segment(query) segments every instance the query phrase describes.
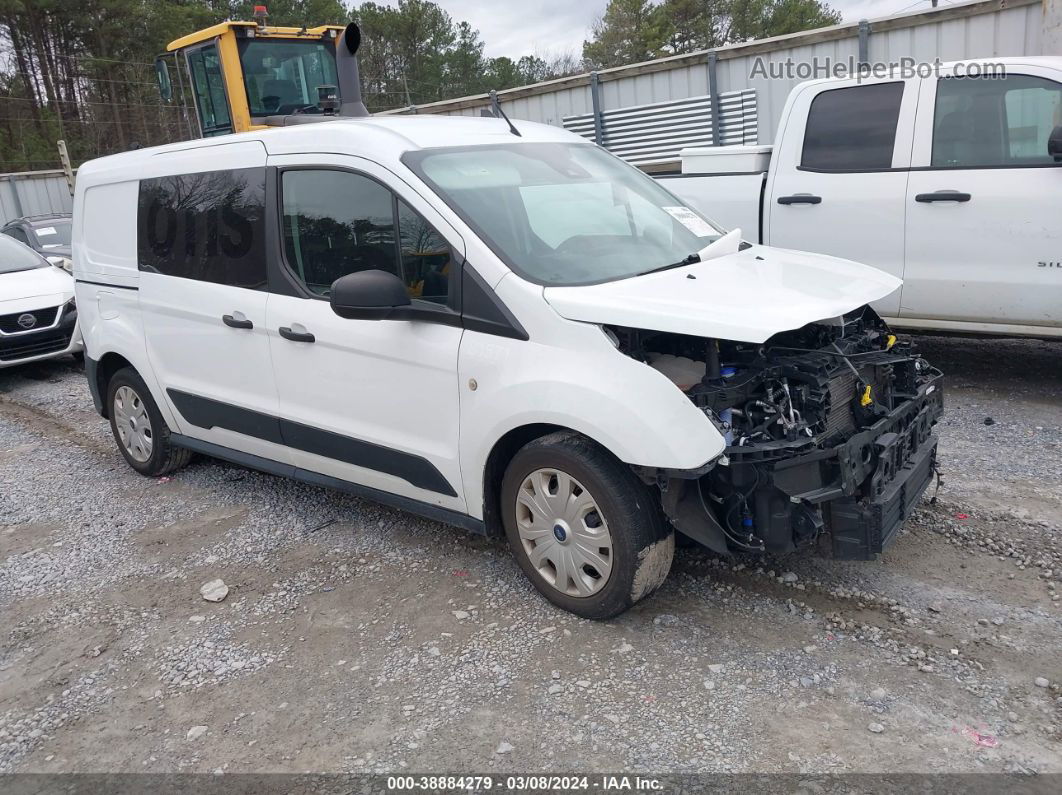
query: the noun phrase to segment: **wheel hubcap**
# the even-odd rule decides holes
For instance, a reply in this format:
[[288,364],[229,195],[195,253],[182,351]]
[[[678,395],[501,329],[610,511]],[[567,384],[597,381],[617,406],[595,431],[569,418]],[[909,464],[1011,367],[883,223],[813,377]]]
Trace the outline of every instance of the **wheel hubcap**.
[[569,596],[588,597],[599,591],[607,583],[613,564],[613,546],[608,526],[593,496],[573,477],[557,469],[538,469],[524,479],[516,497],[516,516],[518,533],[524,550],[537,573],[552,587]]
[[116,390],[113,408],[116,428],[120,442],[128,454],[135,460],[142,463],[150,458],[153,447],[153,432],[150,419],[142,399],[132,388],[123,385]]

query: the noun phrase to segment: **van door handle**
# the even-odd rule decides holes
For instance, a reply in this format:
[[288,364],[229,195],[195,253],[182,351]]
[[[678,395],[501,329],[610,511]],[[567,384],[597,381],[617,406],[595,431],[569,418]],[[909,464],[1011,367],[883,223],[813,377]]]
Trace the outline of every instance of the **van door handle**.
[[816,205],[821,203],[823,199],[819,196],[803,193],[786,196],[778,197],[777,202],[782,205],[788,205],[803,204]]
[[253,329],[253,322],[247,319],[236,319],[233,315],[225,314],[222,318],[224,324],[230,327],[240,329]]
[[932,193],[921,193],[916,195],[915,200],[921,203],[948,202],[957,202],[961,203],[970,201],[972,197],[970,193],[961,192],[953,190],[940,190]]
[[278,330],[280,335],[286,339],[297,342],[311,343],[315,342],[315,336],[311,333],[307,332],[303,333],[294,331],[289,327],[280,327]]

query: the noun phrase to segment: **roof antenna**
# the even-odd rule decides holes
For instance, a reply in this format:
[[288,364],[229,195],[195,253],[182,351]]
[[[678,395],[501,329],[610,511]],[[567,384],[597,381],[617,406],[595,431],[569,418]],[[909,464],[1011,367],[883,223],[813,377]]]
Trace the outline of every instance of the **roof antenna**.
[[521,133],[517,129],[501,108],[495,90],[490,90],[490,97],[493,110],[505,120],[509,127],[509,131],[514,135],[518,137],[522,137]]

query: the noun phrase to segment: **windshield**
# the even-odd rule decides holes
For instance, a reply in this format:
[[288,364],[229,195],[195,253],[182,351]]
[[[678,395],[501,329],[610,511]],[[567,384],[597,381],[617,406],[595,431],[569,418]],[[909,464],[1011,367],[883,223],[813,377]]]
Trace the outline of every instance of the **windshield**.
[[279,114],[288,114],[308,106],[316,107],[318,102],[318,87],[326,85],[338,87],[334,46],[331,41],[308,40],[304,41],[286,40],[253,39],[240,41],[239,49],[251,117]]
[[591,144],[530,143],[426,150],[407,153],[403,160],[516,272],[534,282],[549,285],[574,285],[598,283],[629,277],[680,262],[721,236],[722,232],[642,172]]
[[72,223],[70,219],[58,218],[32,224],[33,231],[41,248],[46,251],[50,249],[67,247],[71,246],[71,231]]
[[49,263],[27,246],[5,235],[0,235],[0,274],[10,273],[44,267],[50,267]]

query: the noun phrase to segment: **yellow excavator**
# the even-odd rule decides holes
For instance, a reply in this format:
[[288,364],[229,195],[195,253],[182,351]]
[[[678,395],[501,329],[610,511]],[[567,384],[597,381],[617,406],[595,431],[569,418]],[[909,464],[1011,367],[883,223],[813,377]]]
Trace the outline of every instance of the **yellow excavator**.
[[163,100],[194,106],[200,136],[204,137],[326,120],[335,116],[368,116],[368,111],[362,101],[356,55],[360,42],[360,31],[354,22],[345,27],[326,25],[310,28],[268,26],[266,6],[255,6],[252,21],[227,21],[174,40],[155,61],[156,77]]

